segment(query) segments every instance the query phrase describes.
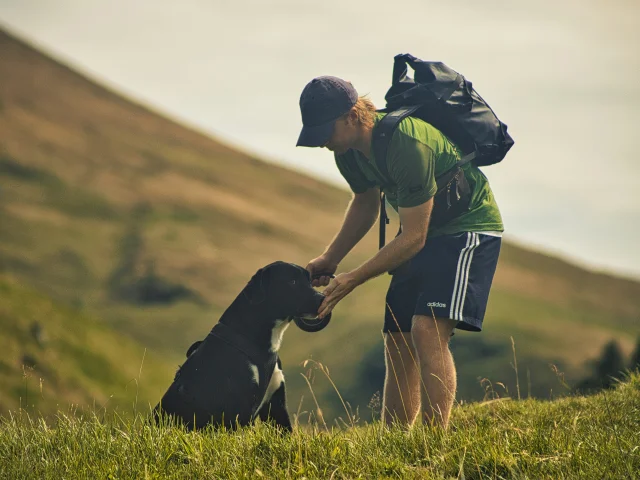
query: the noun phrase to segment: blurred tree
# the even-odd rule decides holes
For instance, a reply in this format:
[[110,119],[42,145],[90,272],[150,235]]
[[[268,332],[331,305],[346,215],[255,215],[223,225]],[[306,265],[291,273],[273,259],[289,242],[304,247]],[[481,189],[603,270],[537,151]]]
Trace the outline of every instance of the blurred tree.
[[577,384],[575,390],[580,393],[594,393],[600,390],[609,388],[615,384],[616,380],[623,377],[625,370],[624,359],[617,341],[612,340],[604,346],[600,358],[594,361],[590,361],[592,367],[592,373]]
[[135,291],[131,289],[131,285],[136,281],[137,276],[137,267],[141,263],[144,247],[144,242],[142,232],[143,227],[150,210],[149,206],[145,204],[140,204],[135,206],[127,225],[125,233],[119,242],[119,260],[111,274],[108,281],[109,290],[112,297],[127,301],[135,301]]
[[169,281],[157,275],[153,261],[148,261],[145,273],[139,278],[134,281],[131,286],[135,296],[134,300],[140,304],[156,304],[161,303],[168,304],[183,299],[189,299],[196,300],[200,297],[188,288],[180,284]]
[[202,304],[206,304],[200,295],[183,285],[161,277],[156,271],[153,259],[144,260],[145,254],[145,247],[143,231],[147,219],[152,212],[151,207],[144,202],[134,207],[124,235],[119,243],[119,259],[108,280],[109,292],[114,299],[142,305],[155,304],[169,304],[182,300],[190,300]]
[[640,336],[639,334],[636,344],[635,348],[631,355],[631,361],[630,359],[629,369],[633,371],[634,370],[640,370]]

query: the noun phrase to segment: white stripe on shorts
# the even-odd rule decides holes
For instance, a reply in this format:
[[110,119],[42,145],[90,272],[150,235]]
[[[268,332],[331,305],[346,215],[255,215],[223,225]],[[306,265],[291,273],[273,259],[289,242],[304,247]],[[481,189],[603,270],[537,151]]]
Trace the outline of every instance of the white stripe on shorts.
[[467,242],[465,247],[461,250],[457,266],[456,276],[454,286],[453,292],[450,304],[450,313],[449,315],[451,319],[456,319],[454,313],[456,302],[456,295],[458,288],[463,261],[467,250],[469,248],[471,241],[471,233],[467,231]]
[[456,275],[451,302],[450,315],[450,319],[461,321],[463,320],[462,311],[468,283],[469,273],[473,251],[480,242],[478,235],[474,232],[467,232],[467,242],[465,247],[461,250],[458,262]]
[[466,297],[467,290],[469,277],[469,273],[474,251],[480,243],[480,238],[478,233],[474,233],[474,240],[473,244],[468,253],[463,283],[463,287],[461,289],[461,296],[458,307],[457,318],[459,321],[463,321],[463,308]]

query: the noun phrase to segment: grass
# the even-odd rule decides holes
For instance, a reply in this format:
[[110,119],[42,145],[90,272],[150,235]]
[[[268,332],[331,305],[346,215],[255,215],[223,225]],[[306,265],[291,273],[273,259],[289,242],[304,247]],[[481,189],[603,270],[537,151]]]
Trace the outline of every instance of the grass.
[[201,432],[190,432],[176,425],[157,426],[148,421],[146,415],[122,416],[117,413],[72,410],[59,414],[53,422],[19,411],[0,422],[0,478],[149,478],[304,478],[308,479],[379,478],[466,478],[598,479],[607,478],[634,479],[640,470],[640,377],[636,374],[612,390],[589,397],[572,397],[552,401],[504,399],[455,407],[449,429],[420,425],[407,430],[399,426],[386,427],[378,421],[356,428],[325,428],[311,422],[304,423],[304,413],[297,416],[298,423],[292,435],[282,435],[266,423],[231,431],[209,429]]

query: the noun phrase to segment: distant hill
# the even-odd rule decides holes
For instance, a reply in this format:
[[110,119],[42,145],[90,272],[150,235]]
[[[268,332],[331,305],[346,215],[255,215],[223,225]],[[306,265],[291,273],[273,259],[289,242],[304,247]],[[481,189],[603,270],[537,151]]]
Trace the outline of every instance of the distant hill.
[[157,403],[156,392],[171,380],[176,367],[131,339],[115,332],[105,324],[74,308],[58,304],[40,293],[22,285],[14,279],[1,275],[0,280],[0,349],[3,353],[0,359],[0,415],[5,415],[8,410],[16,410],[20,407],[28,411],[52,416],[58,408],[67,412],[71,406],[92,407],[97,414],[104,408],[110,409],[117,408],[123,414],[132,414],[135,408],[142,412],[148,411],[149,405]]
[[[303,264],[321,252],[340,225],[350,194],[346,191],[237,151],[210,137],[190,129],[97,84],[5,32],[0,34],[0,270],[61,302],[81,309],[176,365],[194,339],[203,337],[253,273],[263,265],[278,259]],[[558,259],[505,243],[482,335],[459,332],[452,341],[459,370],[459,396],[463,399],[483,398],[482,377],[514,389],[513,355],[510,337],[514,337],[522,390],[542,397],[563,390],[549,364],[555,364],[571,383],[584,373],[586,360],[595,357],[606,342],[615,338],[628,355],[640,330],[640,283],[591,272]],[[364,409],[371,394],[380,388],[381,326],[385,290],[391,277],[384,275],[364,285],[339,305],[330,327],[314,336],[291,328],[286,333],[282,355],[290,385],[289,400],[294,408],[312,408],[301,364],[310,357],[325,364],[347,400]],[[327,415],[340,414],[340,403],[328,381],[317,374],[313,384]],[[346,259],[342,269],[353,268],[376,251],[375,231]]]

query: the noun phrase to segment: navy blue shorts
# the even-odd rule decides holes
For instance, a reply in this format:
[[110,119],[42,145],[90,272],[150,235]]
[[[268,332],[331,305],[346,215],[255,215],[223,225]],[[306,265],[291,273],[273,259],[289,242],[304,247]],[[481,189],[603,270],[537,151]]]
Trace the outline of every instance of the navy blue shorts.
[[483,232],[466,232],[461,234],[440,236],[428,239],[423,249],[413,258],[394,272],[386,298],[385,320],[383,332],[411,332],[413,315],[423,315],[457,320],[456,328],[471,331],[481,331],[490,290],[497,264],[501,245],[501,237],[493,233]]

